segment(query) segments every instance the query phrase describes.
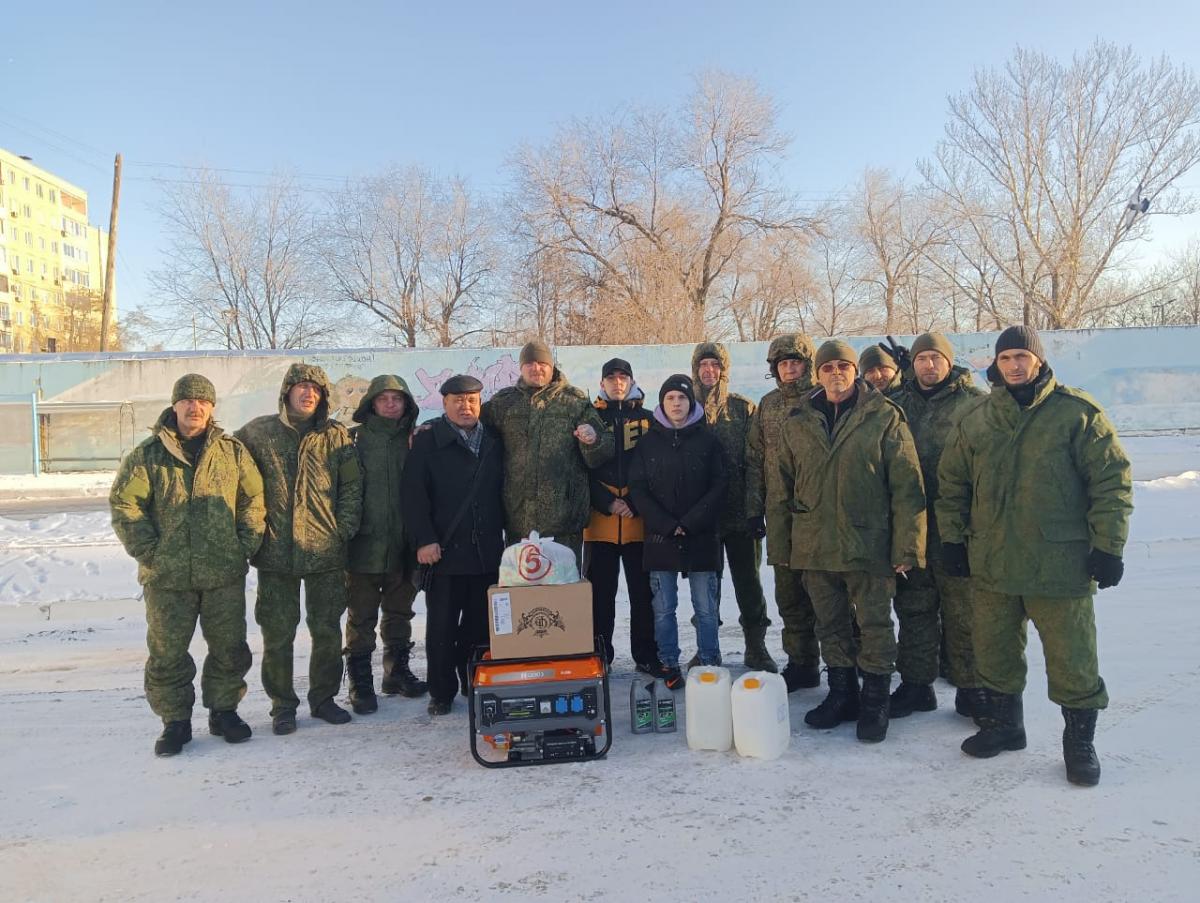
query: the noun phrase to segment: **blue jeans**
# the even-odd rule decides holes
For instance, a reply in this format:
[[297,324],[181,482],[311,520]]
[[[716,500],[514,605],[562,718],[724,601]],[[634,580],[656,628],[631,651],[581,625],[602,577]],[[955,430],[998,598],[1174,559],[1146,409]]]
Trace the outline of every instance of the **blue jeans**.
[[[660,659],[665,666],[674,667],[678,665],[680,654],[676,612],[678,603],[677,584],[678,573],[671,571],[651,571],[649,577],[653,595],[654,633]],[[719,576],[715,571],[689,573],[688,577],[696,620],[698,653],[702,664],[718,664],[720,660],[718,632]]]

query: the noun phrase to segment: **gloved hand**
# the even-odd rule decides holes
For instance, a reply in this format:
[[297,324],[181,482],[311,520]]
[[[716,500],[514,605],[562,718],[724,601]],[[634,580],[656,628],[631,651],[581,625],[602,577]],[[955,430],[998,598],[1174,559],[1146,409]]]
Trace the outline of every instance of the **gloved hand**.
[[942,542],[942,566],[947,575],[958,577],[971,577],[966,545],[961,543]]
[[1123,575],[1124,567],[1122,559],[1098,549],[1092,549],[1088,558],[1088,571],[1090,576],[1097,581],[1098,589],[1104,589],[1118,585]]
[[902,373],[908,369],[911,363],[911,357],[909,349],[905,346],[898,344],[892,336],[887,336],[888,344],[878,343],[878,346],[895,361],[896,369]]
[[763,539],[766,535],[765,516],[747,517],[747,531],[754,539]]

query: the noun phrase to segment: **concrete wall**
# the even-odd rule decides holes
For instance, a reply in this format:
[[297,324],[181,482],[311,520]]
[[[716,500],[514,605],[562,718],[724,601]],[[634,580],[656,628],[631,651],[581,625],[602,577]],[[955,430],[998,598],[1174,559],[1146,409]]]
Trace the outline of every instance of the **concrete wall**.
[[[46,401],[128,402],[132,406],[134,430],[116,408],[102,413],[51,415],[46,422],[45,450],[49,458],[96,458],[95,467],[112,468],[121,452],[142,435],[168,403],[172,383],[182,372],[200,372],[212,379],[218,390],[217,420],[234,429],[252,417],[276,410],[281,379],[289,364],[300,359],[323,366],[334,383],[333,406],[337,417],[347,421],[371,376],[388,371],[406,379],[426,417],[441,412],[437,387],[452,373],[469,372],[484,381],[486,397],[518,379],[517,349],[360,350],[293,352],[203,352],[0,356],[0,395],[36,392]],[[1062,382],[1088,390],[1104,405],[1121,431],[1200,429],[1200,327],[1052,331],[1042,334],[1050,363]],[[692,345],[564,347],[558,350],[559,365],[573,383],[593,393],[598,386],[601,363],[616,355],[631,361],[637,380],[652,398],[668,374],[689,371]],[[29,408],[0,406],[0,472],[16,473],[29,471]],[[767,343],[732,343],[732,389],[755,399],[773,387],[765,362]],[[975,370],[982,386],[997,333],[952,335],[959,362]],[[859,350],[880,337],[849,337],[849,343]]]

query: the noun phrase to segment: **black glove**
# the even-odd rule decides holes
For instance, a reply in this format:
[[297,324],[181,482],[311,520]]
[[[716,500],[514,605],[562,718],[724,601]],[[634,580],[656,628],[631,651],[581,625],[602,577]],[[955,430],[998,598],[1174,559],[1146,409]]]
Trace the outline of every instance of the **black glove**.
[[754,539],[763,539],[766,535],[766,525],[764,516],[747,517],[747,531]]
[[943,542],[942,547],[942,567],[946,574],[957,577],[971,577],[966,544]]
[[1103,589],[1116,586],[1122,578],[1124,570],[1123,559],[1098,549],[1092,549],[1088,558],[1088,571],[1090,576],[1097,581],[1098,588]]
[[892,336],[887,336],[888,344],[878,343],[878,347],[880,348],[895,361],[897,371],[902,373],[908,369],[911,363],[911,357],[909,349],[905,346],[898,344]]

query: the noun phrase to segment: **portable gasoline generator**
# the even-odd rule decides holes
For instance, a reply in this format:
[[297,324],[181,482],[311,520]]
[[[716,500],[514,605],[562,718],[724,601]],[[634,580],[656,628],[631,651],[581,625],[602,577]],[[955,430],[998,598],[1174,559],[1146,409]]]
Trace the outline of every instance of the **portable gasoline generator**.
[[482,766],[493,768],[588,760],[604,757],[611,745],[611,715],[606,656],[593,653],[542,658],[491,660],[489,652],[471,662],[469,712],[472,755]]

